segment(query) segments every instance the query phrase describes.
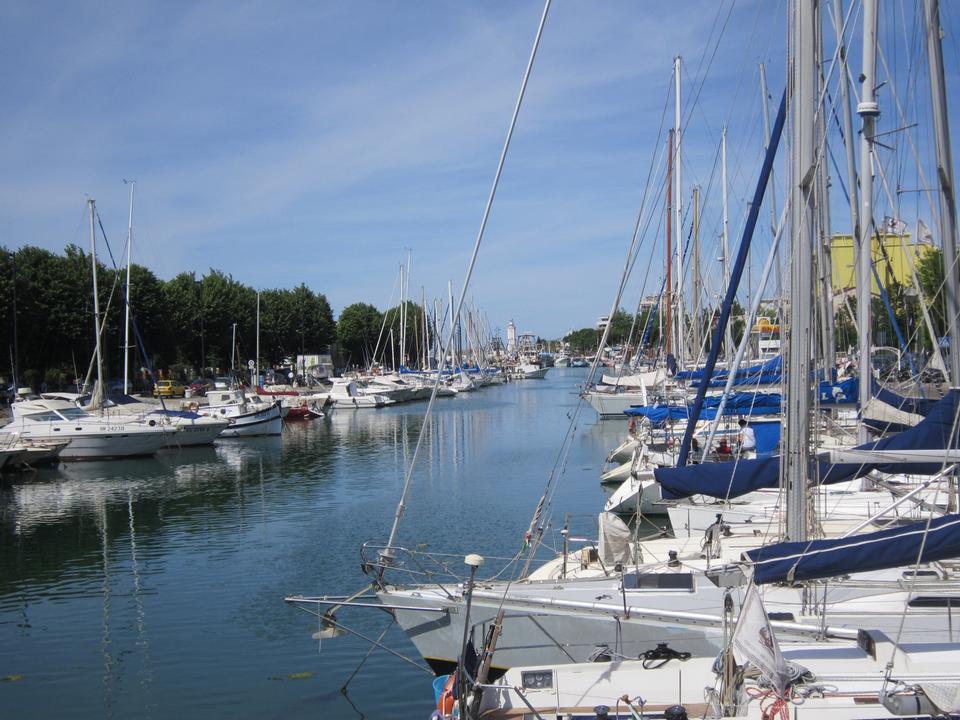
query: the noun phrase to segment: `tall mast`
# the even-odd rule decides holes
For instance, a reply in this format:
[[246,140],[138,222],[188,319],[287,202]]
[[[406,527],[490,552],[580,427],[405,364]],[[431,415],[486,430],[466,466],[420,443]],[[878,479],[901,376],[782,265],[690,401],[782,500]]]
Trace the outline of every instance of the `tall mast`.
[[941,38],[942,32],[940,23],[939,0],[925,0],[924,7],[926,19],[927,44],[939,186],[940,228],[945,274],[944,294],[947,331],[950,341],[950,383],[955,386],[960,382],[960,338],[957,315],[960,311],[960,273],[957,266],[957,224],[952,157],[949,131]]
[[235,321],[232,325],[232,337],[231,360],[231,378],[235,377],[236,365],[236,328],[237,324]]
[[875,97],[876,78],[877,0],[863,0],[863,60],[860,78],[862,83],[861,98],[857,111],[861,118],[860,159],[860,231],[858,239],[857,264],[857,326],[860,349],[859,376],[859,391],[861,418],[858,429],[860,443],[868,441],[867,429],[863,422],[863,411],[872,396],[871,382],[872,378],[871,365],[872,345],[871,318],[872,254],[871,249],[874,224],[872,200],[873,190],[872,157],[876,118],[879,114],[879,107]]
[[401,354],[401,365],[407,365],[409,361],[407,354],[407,327],[409,311],[407,304],[411,296],[409,286],[411,272],[412,258],[412,250],[407,248],[406,280],[404,286],[405,293],[404,308],[404,316],[403,333],[404,339]]
[[[403,264],[400,265],[400,302],[399,319],[400,323],[399,334],[400,338],[399,359],[400,365],[404,364],[406,333],[406,293],[405,286],[407,279],[405,276],[405,269]],[[398,365],[394,365],[394,371],[399,369]]]
[[422,344],[421,357],[419,361],[420,369],[423,370],[425,365],[429,369],[429,345],[428,318],[425,294],[425,288],[421,285],[421,316],[422,338]]
[[91,258],[93,285],[93,296],[95,331],[95,347],[97,370],[97,381],[99,385],[98,392],[102,393],[103,366],[100,327],[100,316],[98,290],[95,229],[95,217],[96,213],[95,200],[91,197],[88,201],[91,250]]
[[833,0],[835,29],[837,40],[840,63],[840,94],[846,165],[847,169],[850,216],[851,220],[851,235],[857,242],[860,237],[860,224],[859,189],[855,157],[853,124],[851,106],[849,95],[849,77],[845,39],[843,33],[843,17],[841,0]]
[[436,367],[437,372],[439,373],[443,365],[441,337],[442,331],[442,317],[440,312],[441,304],[440,298],[434,298],[434,340]]
[[131,262],[133,235],[132,226],[135,187],[136,180],[126,181],[130,186],[130,192],[128,226],[127,255],[125,307],[125,329],[124,352],[124,394],[128,394],[130,390],[128,373],[129,367],[130,333],[130,323],[131,285],[130,281],[131,273]]
[[787,538],[792,541],[804,541],[807,536],[806,509],[809,449],[809,417],[811,401],[812,260],[814,221],[812,196],[815,188],[814,145],[815,108],[814,86],[816,82],[814,49],[815,35],[815,0],[794,0],[792,11],[792,37],[793,155],[791,185],[791,259],[790,316],[786,431],[785,478],[787,490]]
[[[764,146],[765,152],[769,146],[771,138],[771,126],[768,100],[769,96],[766,78],[765,66],[762,62],[759,66],[761,96],[761,105],[764,127]],[[771,235],[776,235],[778,224],[778,214],[776,204],[775,177],[772,172],[769,178],[768,191],[769,205],[771,217]],[[747,305],[751,306],[752,281],[751,264],[747,264]],[[749,333],[749,327],[744,330]]]
[[[817,262],[819,277],[818,295],[820,306],[821,355],[820,361],[829,374],[835,366],[835,351],[831,245],[831,231],[828,169],[826,163],[819,163],[817,177],[817,221],[818,225]],[[823,69],[823,26],[818,22],[815,28],[817,39],[815,46],[817,83],[817,96],[822,98],[826,85]],[[827,134],[825,114],[820,111],[817,115],[817,135],[824,145],[823,157],[830,157]]]
[[256,335],[255,354],[256,358],[255,363],[255,381],[250,385],[255,389],[259,386],[260,368],[259,364],[260,358],[260,292],[258,289],[256,299]]
[[452,280],[448,280],[448,295],[450,322],[449,325],[450,329],[449,342],[450,347],[447,348],[447,352],[450,358],[451,369],[456,366],[454,344],[454,309],[452,293]]
[[682,171],[680,159],[682,135],[681,124],[681,56],[676,56],[674,63],[675,87],[675,143],[674,147],[675,215],[675,224],[676,280],[677,292],[675,302],[677,313],[677,354],[678,362],[682,367],[685,363],[685,329],[683,287],[684,283],[683,262],[682,215]]
[[674,138],[674,130],[670,129],[668,139],[668,165],[666,209],[666,267],[665,298],[663,305],[666,325],[664,334],[666,342],[665,347],[665,355],[671,354],[673,302],[671,269],[672,270],[672,189]]
[[[724,293],[730,282],[729,247],[728,194],[727,161],[727,129],[724,125],[721,140],[722,198],[722,247],[723,269],[723,281]],[[731,323],[728,323],[725,329],[725,357],[729,368],[733,350]],[[749,334],[749,327],[745,331]]]
[[700,189],[698,185],[693,187],[693,213],[692,282],[693,296],[691,310],[693,358],[699,359],[702,348],[700,313],[700,306],[702,289],[701,285],[700,258],[699,217]]

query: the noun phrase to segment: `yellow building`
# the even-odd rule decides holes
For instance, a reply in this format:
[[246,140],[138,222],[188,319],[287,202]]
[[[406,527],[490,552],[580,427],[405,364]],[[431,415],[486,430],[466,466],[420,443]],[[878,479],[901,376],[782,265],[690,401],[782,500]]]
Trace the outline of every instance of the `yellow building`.
[[[913,242],[909,233],[903,235],[887,234],[878,239],[875,234],[872,240],[871,246],[873,265],[882,283],[888,288],[895,282],[907,287],[912,285],[910,259],[915,270],[922,259],[933,250],[933,245],[921,242]],[[832,277],[833,291],[837,293],[856,289],[856,250],[852,235],[846,234],[837,234],[832,237],[831,244]],[[871,284],[872,295],[880,295],[875,275]]]

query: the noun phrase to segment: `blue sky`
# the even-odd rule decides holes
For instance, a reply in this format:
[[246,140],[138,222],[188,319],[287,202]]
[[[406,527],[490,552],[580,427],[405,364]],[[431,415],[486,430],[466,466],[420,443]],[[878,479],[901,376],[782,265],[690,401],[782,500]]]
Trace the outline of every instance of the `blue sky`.
[[[543,4],[529,1],[449,2],[435,2],[7,3],[0,12],[5,72],[0,80],[6,110],[0,116],[0,202],[6,247],[33,244],[59,251],[69,242],[87,246],[84,206],[87,195],[95,196],[116,253],[126,232],[127,178],[137,179],[135,259],[166,279],[180,272],[217,268],[254,287],[288,287],[303,282],[326,295],[336,311],[361,299],[385,308],[406,248],[413,249],[413,289],[425,286],[428,298],[445,297],[447,280],[462,281]],[[684,56],[687,99],[684,167],[685,205],[693,184],[709,185],[722,125],[729,124],[731,234],[735,241],[762,155],[757,64],[765,61],[772,96],[782,93],[786,30],[784,0],[671,3],[557,1],[551,10],[470,293],[496,328],[515,318],[518,328],[551,337],[592,323],[609,309],[656,145],[675,54]],[[662,250],[654,219],[626,306],[636,303],[651,255],[647,292],[660,288]],[[719,178],[715,178],[703,210],[702,235],[715,246],[719,230]],[[717,250],[707,247],[705,277],[718,290]],[[952,81],[957,66],[949,19],[946,55]]]

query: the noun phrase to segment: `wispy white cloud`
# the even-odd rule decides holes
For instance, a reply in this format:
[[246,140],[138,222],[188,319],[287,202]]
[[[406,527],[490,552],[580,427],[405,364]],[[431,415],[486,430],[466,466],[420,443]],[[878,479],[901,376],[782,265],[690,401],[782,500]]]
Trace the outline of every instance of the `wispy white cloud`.
[[[261,288],[305,282],[329,295],[336,308],[360,299],[378,302],[407,246],[416,248],[415,270],[433,293],[442,294],[447,277],[461,281],[541,8],[540,3],[269,3],[249,0],[180,5],[123,3],[94,7],[9,4],[0,13],[0,38],[12,70],[0,78],[0,91],[13,100],[0,117],[0,210],[7,226],[6,245],[37,244],[56,249],[74,240],[86,192],[96,195],[114,236],[122,237],[126,211],[125,176],[138,179],[138,256],[161,276],[216,267]],[[694,74],[718,20],[718,3],[554,3],[478,268],[476,298],[503,319],[522,306],[546,334],[561,332],[576,318],[585,325],[605,310],[632,228],[666,98],[673,55],[682,54]],[[736,4],[685,135],[690,181],[708,182],[720,126],[731,121],[733,198],[744,198],[759,159],[755,62],[770,60],[773,92],[782,88],[783,4],[754,1]],[[546,295],[543,283],[584,287],[583,292]],[[718,192],[713,192],[704,225],[715,231]]]

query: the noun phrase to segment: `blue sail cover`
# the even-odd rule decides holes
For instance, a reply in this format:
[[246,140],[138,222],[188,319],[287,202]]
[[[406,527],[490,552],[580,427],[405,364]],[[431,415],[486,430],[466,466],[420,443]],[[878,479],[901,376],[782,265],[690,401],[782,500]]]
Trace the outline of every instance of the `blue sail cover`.
[[786,581],[797,581],[831,577],[852,573],[913,565],[918,561],[924,563],[960,556],[960,514],[949,514],[929,522],[923,521],[897,528],[843,538],[779,543],[748,551],[743,555],[754,564],[754,580],[758,584]]
[[[782,375],[779,371],[769,373],[760,373],[752,375],[742,376],[736,376],[734,386],[747,386],[774,385],[782,383]],[[726,375],[713,379],[708,383],[708,387],[725,387],[727,383]],[[699,387],[699,381],[691,383],[691,387]]]
[[[723,416],[777,415],[781,413],[781,395],[777,393],[746,393],[731,393],[724,407]],[[634,406],[623,411],[627,415],[647,418],[654,426],[659,427],[669,420],[687,420],[692,412],[692,406],[684,405],[680,406],[664,405],[662,406]],[[700,416],[701,420],[712,420],[716,418],[721,398],[718,396],[705,398]]]
[[849,403],[850,404],[857,403],[859,398],[859,382],[858,378],[851,378],[837,382],[833,382],[826,380],[819,381],[818,394],[818,401],[820,405],[833,405]]
[[[745,379],[751,376],[755,376],[763,374],[780,374],[782,370],[782,356],[779,355],[762,363],[739,369],[735,376],[737,380]],[[679,380],[702,380],[704,376],[704,371],[700,369],[689,371],[685,371],[677,372],[674,377]],[[712,379],[722,379],[725,383],[729,374],[727,370],[713,373]]]
[[[698,494],[721,499],[732,499],[758,490],[776,488],[779,484],[780,455],[718,463],[710,463],[674,468],[658,468],[654,470],[655,479],[661,486],[662,499],[681,499]],[[830,484],[852,479],[858,476],[858,472],[863,466],[855,464],[834,464],[820,462],[811,464],[809,477],[820,477],[821,484]]]
[[[779,481],[779,455],[769,458],[747,459],[731,462],[695,465],[678,468],[660,468],[653,471],[660,488],[663,499],[678,499],[699,494],[722,499],[733,498],[761,489],[778,487]],[[857,446],[861,450],[960,449],[960,439],[953,428],[960,400],[960,389],[951,389],[915,427],[893,436]],[[890,473],[932,474],[941,471],[942,463],[831,464],[826,462],[812,462],[808,472],[811,479],[819,478],[820,484],[831,484],[861,477],[874,470]]]
[[754,431],[756,447],[755,451],[758,457],[769,455],[779,449],[782,423],[778,420],[777,421],[759,422],[752,422],[748,424]]

